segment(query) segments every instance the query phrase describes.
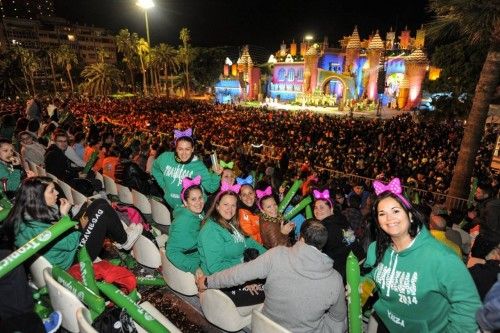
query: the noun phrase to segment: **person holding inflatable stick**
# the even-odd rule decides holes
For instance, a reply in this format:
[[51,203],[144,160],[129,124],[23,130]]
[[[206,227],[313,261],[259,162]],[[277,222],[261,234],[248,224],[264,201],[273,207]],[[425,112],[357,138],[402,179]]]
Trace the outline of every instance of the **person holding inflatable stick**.
[[[120,220],[110,205],[103,199],[96,199],[86,207],[81,207],[75,219],[81,221],[74,230],[66,231],[54,242],[40,251],[39,254],[44,256],[51,264],[65,270],[71,266],[75,258],[75,254],[78,248],[86,245],[91,260],[95,260],[102,248],[106,236],[113,239],[119,248],[130,249],[142,231],[142,225],[132,224],[125,231]],[[33,238],[54,224],[62,217],[70,213],[71,205],[67,199],[58,197],[59,192],[55,189],[53,179],[46,177],[32,177],[24,180],[17,194],[15,203],[4,223],[7,232],[14,236],[16,246],[21,247]]]
[[272,188],[269,186],[263,190],[256,190],[257,201],[257,205],[260,211],[260,232],[264,247],[268,249],[281,245],[288,246],[292,246],[292,240],[289,238],[294,235],[293,231],[295,227],[294,223],[285,221],[278,209],[278,206],[272,192]]
[[371,279],[375,284],[379,297],[374,305],[374,309],[381,323],[391,332],[477,332],[475,314],[481,304],[475,285],[465,265],[455,253],[431,236],[424,223],[425,217],[414,208],[407,198],[403,196],[399,178],[395,178],[387,185],[376,180],[374,184],[375,191],[378,196],[373,207],[377,222],[376,241],[370,244],[364,266],[371,270],[364,278]]

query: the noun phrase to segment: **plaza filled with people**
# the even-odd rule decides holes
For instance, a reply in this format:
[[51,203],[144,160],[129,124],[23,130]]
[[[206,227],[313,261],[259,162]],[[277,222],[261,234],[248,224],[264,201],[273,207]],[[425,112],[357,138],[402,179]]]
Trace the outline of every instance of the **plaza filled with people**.
[[[237,331],[249,325],[245,320],[237,330],[206,308],[215,304],[211,290],[219,289],[245,319],[256,309],[291,332],[343,332],[348,329],[346,291],[350,273],[346,269],[349,253],[356,254],[363,276],[361,286],[373,285],[368,302],[364,306],[369,328],[381,332],[427,332],[492,330],[499,328],[498,289],[497,275],[500,271],[500,177],[489,167],[500,126],[488,123],[474,166],[473,196],[450,208],[445,205],[465,126],[462,120],[426,121],[410,111],[388,119],[328,115],[309,111],[283,111],[180,99],[154,98],[73,98],[52,100],[32,99],[25,103],[15,100],[0,100],[0,176],[9,212],[2,222],[2,247],[8,255],[66,215],[78,222],[75,228],[39,252],[52,266],[67,270],[79,262],[77,252],[85,247],[91,260],[109,255],[109,247],[117,248],[116,253],[128,253],[142,234],[154,241],[159,256],[164,251],[167,263],[190,278],[191,287],[200,292],[201,310],[209,322],[223,329]],[[149,209],[142,224],[124,220],[117,210],[124,197],[106,187],[107,181],[145,196],[164,206],[173,220],[168,228],[160,227]],[[21,315],[25,316],[32,300],[26,300],[17,314],[1,315],[0,330],[13,328]],[[61,182],[86,198],[81,202],[69,197]],[[23,278],[15,281],[16,287],[26,289],[29,278],[18,272]],[[27,316],[34,326],[33,332],[40,331],[40,320]],[[166,241],[150,230],[149,225],[169,237]],[[0,282],[0,294],[10,284]],[[134,198],[131,207],[140,210]],[[0,310],[7,302],[0,301]]]

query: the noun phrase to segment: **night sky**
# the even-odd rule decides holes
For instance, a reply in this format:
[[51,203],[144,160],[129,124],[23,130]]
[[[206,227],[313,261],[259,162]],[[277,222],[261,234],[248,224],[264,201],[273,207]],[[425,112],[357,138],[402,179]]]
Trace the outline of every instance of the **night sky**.
[[[351,34],[356,24],[362,39],[378,28],[385,38],[385,33],[391,26],[399,31],[406,25],[411,29],[414,37],[414,30],[427,21],[429,16],[426,10],[428,0],[373,1],[307,0],[255,0],[251,1],[231,0],[155,0],[156,7],[149,11],[150,32],[152,44],[166,42],[175,45],[179,44],[179,32],[182,27],[190,28],[193,46],[240,46],[246,44],[252,44],[262,46],[275,53],[283,39],[289,44],[293,38],[299,42],[308,33],[314,35],[317,41],[322,41],[324,36],[328,36],[331,46],[337,47],[342,36]],[[143,11],[135,5],[136,0],[55,0],[56,14],[66,18],[75,23],[94,25],[107,28],[116,33],[120,28],[127,27],[145,37],[145,27]]]

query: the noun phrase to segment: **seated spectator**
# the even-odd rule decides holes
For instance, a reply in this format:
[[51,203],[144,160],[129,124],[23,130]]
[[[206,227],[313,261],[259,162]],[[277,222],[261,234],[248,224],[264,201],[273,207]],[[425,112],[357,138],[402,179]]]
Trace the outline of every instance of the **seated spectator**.
[[34,140],[33,136],[27,131],[24,131],[19,134],[19,141],[21,144],[21,148],[20,152],[24,160],[28,160],[38,165],[43,166],[45,161],[45,156],[46,148],[38,142]]
[[54,133],[54,143],[47,148],[45,156],[45,170],[58,178],[71,185],[72,180],[79,177],[79,173],[83,169],[79,167],[73,167],[70,159],[65,154],[65,152],[68,147],[68,135],[63,131],[59,130]]
[[[80,221],[77,230],[69,230],[55,242],[41,250],[40,254],[44,256],[52,265],[57,266],[65,270],[71,266],[75,258],[75,254],[79,247],[85,246],[92,260],[96,259],[102,248],[105,237],[109,237],[115,241],[117,248],[130,249],[142,232],[142,224],[131,224],[125,231],[118,216],[111,206],[103,199],[97,199],[84,207],[80,207],[73,219]],[[71,205],[67,199],[62,198],[58,199],[58,193],[51,178],[43,177],[31,177],[24,181],[16,197],[15,203],[4,223],[7,232],[15,238],[15,245],[20,247],[55,223],[62,217],[70,213]]]
[[261,245],[262,241],[260,230],[259,216],[258,214],[259,210],[256,203],[256,194],[252,185],[253,181],[253,176],[249,176],[246,178],[237,178],[237,183],[241,186],[238,201],[238,220],[240,227],[244,234],[252,238]]
[[134,162],[130,158],[131,150],[128,148],[123,148],[120,153],[120,158],[118,163],[115,168],[115,173],[114,173],[116,182],[122,185],[138,191],[148,196],[151,192],[150,175],[143,170]]
[[257,200],[257,205],[260,211],[259,215],[260,233],[263,245],[268,249],[281,245],[288,246],[292,245],[292,241],[294,233],[295,223],[286,221],[278,210],[278,206],[274,197],[270,185],[264,190],[256,190]]
[[446,220],[442,216],[431,214],[429,223],[430,231],[431,235],[444,245],[455,252],[462,259],[462,254],[459,246],[447,238],[445,233],[446,229]]
[[484,332],[497,332],[500,328],[500,278],[493,286],[490,290],[485,297],[483,306],[477,311],[476,316],[477,321],[479,325]]
[[[238,194],[240,187],[239,185],[230,186],[224,182],[220,192],[217,196],[202,223],[202,227],[198,239],[198,249],[200,256],[202,270],[205,274],[209,275],[237,265],[244,261],[244,254],[249,248],[256,249],[260,255],[265,252],[265,248],[251,238],[246,236],[241,232],[236,219],[236,206]],[[225,294],[232,299],[236,306],[247,306],[262,303],[264,299],[264,293],[259,291],[259,287],[252,283],[246,285],[242,285],[229,289],[221,289]]]
[[482,302],[486,294],[497,280],[497,276],[499,276],[500,272],[500,243],[496,248],[491,251],[486,257],[484,263],[478,263],[473,266],[469,268],[469,270],[477,288]]
[[75,152],[79,158],[83,161],[84,156],[85,144],[85,134],[82,132],[77,132],[74,137],[73,150],[74,148]]
[[113,146],[107,151],[106,155],[103,160],[103,175],[105,175],[115,180],[115,174],[116,168],[119,162],[119,151],[118,147],[114,146]]
[[347,329],[346,321],[347,313],[344,295],[344,286],[340,274],[333,269],[333,260],[320,251],[327,241],[328,232],[322,224],[316,221],[308,220],[302,224],[299,241],[291,248],[280,246],[274,248],[252,261],[229,268],[206,277],[202,275],[197,278],[197,284],[201,293],[208,288],[226,288],[242,284],[255,279],[267,279],[264,289],[266,295],[262,312],[266,316],[293,332],[344,333]]

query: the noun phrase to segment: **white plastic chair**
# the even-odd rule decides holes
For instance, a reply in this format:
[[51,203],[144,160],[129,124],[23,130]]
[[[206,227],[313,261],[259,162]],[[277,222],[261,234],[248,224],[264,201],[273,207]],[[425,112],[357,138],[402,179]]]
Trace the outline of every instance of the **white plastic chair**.
[[99,180],[104,187],[104,182],[103,175],[99,172],[95,172],[95,179]]
[[251,332],[254,333],[292,333],[291,331],[285,328],[264,315],[261,311],[255,309],[252,311],[251,328]]
[[133,199],[132,194],[129,188],[125,186],[118,184],[116,184],[117,189],[118,193],[119,199],[122,203],[131,204],[133,204]]
[[46,172],[46,176],[51,178],[54,182],[58,182],[58,178],[54,175],[48,172]]
[[26,160],[29,166],[29,169],[33,172],[38,175],[36,165],[35,163],[29,160]]
[[40,256],[30,265],[29,269],[32,277],[32,280],[35,285],[38,289],[42,288],[46,286],[46,283],[44,277],[44,269],[47,268],[52,268],[52,264],[44,257]]
[[[145,302],[140,304],[140,306],[148,312],[155,319],[172,333],[183,333],[171,322],[157,309],[149,302],[147,301]],[[134,321],[138,333],[149,333],[145,330]]]
[[76,317],[80,333],[99,333],[95,328],[91,326],[92,320],[91,321],[90,311],[85,308],[79,308],[76,313]]
[[174,266],[168,259],[164,250],[160,250],[161,258],[162,274],[165,281],[170,288],[175,291],[182,294],[189,296],[193,296],[197,294],[198,290],[195,281],[195,277],[192,273],[183,271]]
[[65,196],[71,204],[74,204],[74,202],[72,194],[72,188],[65,182],[61,180],[59,180],[58,183],[59,185],[63,191]]
[[38,165],[36,165],[36,172],[38,176],[46,176],[46,172],[44,168]]
[[151,204],[147,196],[140,192],[134,189],[132,189],[131,194],[132,192],[133,204],[136,208],[137,208],[144,214],[151,214],[152,210]]
[[76,317],[76,313],[79,308],[86,308],[78,298],[74,294],[59,283],[51,276],[52,268],[46,268],[43,274],[47,286],[52,308],[61,312],[62,316],[62,327],[71,332],[77,333],[80,331]]
[[106,193],[117,196],[118,194],[117,186],[115,182],[111,177],[104,175],[103,176],[103,180]]
[[87,197],[78,191],[74,189],[72,189],[71,192],[74,204],[77,205],[83,204],[84,203],[87,201]]
[[208,289],[200,294],[200,301],[203,313],[207,320],[214,325],[224,330],[232,332],[239,331],[244,327],[250,325],[251,321],[251,313],[253,309],[260,309],[263,304],[259,304],[252,306],[240,307],[236,307],[233,301],[221,291],[217,289]]
[[162,203],[154,199],[150,199],[151,208],[151,212],[153,220],[157,223],[161,225],[170,225],[171,223],[171,216],[170,212],[166,206]]
[[132,248],[132,255],[136,260],[139,264],[152,268],[159,268],[161,264],[161,258],[159,250],[153,242],[147,238],[142,235],[141,234],[134,244]]

